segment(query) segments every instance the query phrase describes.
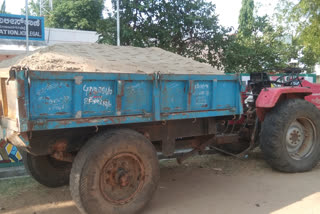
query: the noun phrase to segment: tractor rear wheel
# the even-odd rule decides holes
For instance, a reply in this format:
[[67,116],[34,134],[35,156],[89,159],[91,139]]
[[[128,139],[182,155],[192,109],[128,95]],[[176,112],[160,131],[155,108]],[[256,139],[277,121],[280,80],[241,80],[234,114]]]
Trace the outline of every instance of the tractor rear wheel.
[[263,152],[267,162],[275,169],[285,172],[302,172],[311,170],[318,162],[320,157],[320,112],[313,104],[301,99],[288,99],[278,104],[269,112],[267,114],[262,124],[260,139],[260,144],[262,152]]

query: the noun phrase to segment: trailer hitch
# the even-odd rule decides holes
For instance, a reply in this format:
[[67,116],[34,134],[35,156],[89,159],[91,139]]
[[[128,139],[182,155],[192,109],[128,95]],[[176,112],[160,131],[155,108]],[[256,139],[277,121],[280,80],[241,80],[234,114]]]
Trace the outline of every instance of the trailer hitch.
[[253,131],[251,135],[250,142],[250,143],[247,149],[246,149],[242,152],[238,154],[234,154],[227,151],[221,149],[214,146],[212,146],[210,147],[218,151],[226,154],[240,159],[244,159],[248,157],[247,156],[248,152],[252,150],[255,146],[256,138],[258,129],[259,121],[258,116],[255,121],[255,123]]
[[257,133],[258,128],[259,120],[260,119],[256,118],[254,128],[252,134],[251,133],[250,143],[247,149],[246,149],[242,152],[238,154],[234,154],[230,152],[226,151],[215,146],[215,145],[228,144],[226,143],[238,142],[236,141],[240,139],[238,134],[218,135],[215,136],[203,143],[198,145],[198,146],[191,151],[182,154],[178,157],[177,158],[177,162],[180,164],[185,160],[190,157],[196,154],[200,154],[205,152],[207,147],[209,146],[213,149],[220,152],[240,159],[244,159],[248,157],[247,156],[248,152],[252,150],[255,146],[255,144]]
[[208,150],[205,149],[209,146],[211,147],[209,148],[213,148],[212,145],[217,145],[226,144],[238,141],[239,139],[239,135],[235,134],[229,134],[227,135],[216,135],[203,143],[199,144],[196,148],[195,147],[192,151],[181,154],[178,158],[177,156],[177,162],[180,164],[185,160],[190,157],[196,154],[203,154],[207,152]]
[[214,137],[199,145],[195,148],[189,152],[183,153],[178,157],[176,159],[179,164],[182,164],[183,161],[192,156],[196,154],[199,154],[200,152],[204,152],[206,148],[206,147],[215,142],[216,138],[216,136],[214,136]]

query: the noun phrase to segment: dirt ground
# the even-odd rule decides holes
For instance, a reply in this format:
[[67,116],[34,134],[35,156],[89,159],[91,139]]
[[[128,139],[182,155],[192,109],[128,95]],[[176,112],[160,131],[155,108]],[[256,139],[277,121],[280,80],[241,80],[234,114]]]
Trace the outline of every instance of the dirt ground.
[[[159,187],[154,197],[143,213],[144,214],[233,214],[263,213],[282,214],[320,214],[320,164],[312,172],[296,174],[286,174],[272,170],[263,160],[261,153],[257,152],[252,154],[245,160],[239,160],[229,157],[225,157],[220,155],[200,156],[190,159],[182,165],[177,165],[174,160],[161,161],[161,179]],[[68,187],[49,189],[38,184],[29,177],[6,180],[0,180],[0,213],[13,214],[78,214],[77,209],[72,201]]]

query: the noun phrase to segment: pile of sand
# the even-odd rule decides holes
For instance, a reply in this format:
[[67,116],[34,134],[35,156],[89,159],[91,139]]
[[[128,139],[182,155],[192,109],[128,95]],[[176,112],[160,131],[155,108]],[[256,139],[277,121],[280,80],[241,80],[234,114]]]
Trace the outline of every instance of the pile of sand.
[[219,74],[223,74],[222,72],[214,68],[208,64],[198,62],[158,48],[149,48],[121,47],[98,44],[59,44],[41,49],[27,55],[23,55],[7,60],[0,62],[0,70],[9,70],[10,67],[15,66],[25,66],[32,70],[51,71],[72,71],[118,73],[152,73],[157,72],[166,73],[187,74],[192,73]]

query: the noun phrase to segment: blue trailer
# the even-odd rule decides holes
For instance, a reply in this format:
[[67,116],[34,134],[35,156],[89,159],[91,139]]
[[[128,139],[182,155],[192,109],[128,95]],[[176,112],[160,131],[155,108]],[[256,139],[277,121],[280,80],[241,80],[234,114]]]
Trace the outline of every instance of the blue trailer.
[[[260,74],[252,76],[251,91],[248,96],[244,94],[244,88],[239,75],[195,74],[160,74],[71,72],[30,70],[26,68],[12,67],[8,75],[1,76],[0,87],[1,140],[9,142],[18,147],[22,154],[25,167],[38,182],[50,187],[56,187],[70,183],[71,194],[77,206],[82,213],[138,213],[151,198],[157,187],[159,176],[158,156],[174,157],[176,149],[188,147],[190,151],[178,155],[179,162],[196,153],[205,153],[213,150],[231,155],[242,155],[257,145],[256,140],[260,130],[260,123],[264,120],[261,135],[268,136],[272,139],[280,139],[283,146],[268,147],[268,143],[276,143],[267,141],[268,137],[260,139],[263,151],[270,157],[275,154],[283,154],[270,160],[270,164],[279,170],[296,172],[309,170],[316,164],[320,156],[320,147],[316,133],[320,133],[320,122],[313,119],[320,115],[317,108],[301,98],[313,92],[307,88],[293,88],[267,89],[265,82],[267,78]],[[294,111],[286,116],[288,120],[273,124],[278,111]],[[300,148],[308,148],[298,156],[288,156],[301,140]],[[303,139],[298,138],[292,143],[293,135],[304,130],[308,132]],[[264,100],[257,109],[255,103],[258,97]],[[308,110],[298,115],[294,114],[302,107]],[[274,95],[277,91],[277,100],[268,98],[269,93]],[[289,164],[282,168],[285,160]],[[274,107],[267,101],[274,102]],[[284,126],[285,130],[279,132]]]
[[[1,97],[4,108],[2,130],[6,137],[13,131],[17,133],[46,130],[122,124],[176,120],[210,117],[238,115],[242,114],[242,105],[240,97],[241,87],[241,82],[238,75],[188,75],[166,74],[162,75],[158,73],[150,75],[146,74],[128,74],[69,72],[30,71],[11,69],[9,80],[3,79],[2,93],[6,94],[9,90],[11,95],[15,96],[19,107],[16,112],[16,104],[11,97]],[[15,120],[18,114],[18,121]]]
[[[165,74],[156,73],[152,74],[71,72],[38,71],[12,67],[8,76],[1,77],[1,139],[11,142],[22,151],[25,164],[32,176],[41,183],[52,187],[62,185],[69,181],[71,162],[75,162],[88,145],[96,137],[116,138],[120,147],[130,139],[130,143],[126,147],[134,146],[120,156],[112,159],[114,163],[124,162],[134,169],[136,174],[130,175],[126,174],[125,165],[120,171],[110,172],[113,176],[107,179],[109,183],[99,185],[116,185],[123,182],[115,194],[105,193],[104,197],[112,204],[122,204],[134,197],[145,197],[154,191],[154,185],[146,190],[142,189],[142,196],[135,196],[134,192],[141,188],[138,181],[133,182],[134,187],[130,187],[126,197],[123,191],[130,179],[143,176],[143,183],[157,183],[158,171],[155,148],[166,156],[174,155],[175,145],[180,139],[201,136],[213,136],[216,132],[216,118],[232,118],[243,113],[240,92],[242,87],[239,75]],[[134,155],[132,151],[141,148],[142,156]],[[47,166],[54,161],[59,163],[64,167]],[[79,188],[74,187],[75,195],[80,195]],[[73,167],[74,171],[82,171],[83,165],[79,168]],[[107,171],[110,166],[106,163],[105,167]],[[148,159],[148,163],[144,163],[144,157]],[[157,147],[150,146],[153,141]],[[78,160],[83,164],[88,161]],[[92,161],[96,167],[98,162]],[[89,160],[94,156],[84,158]],[[98,156],[102,155],[101,149]]]

